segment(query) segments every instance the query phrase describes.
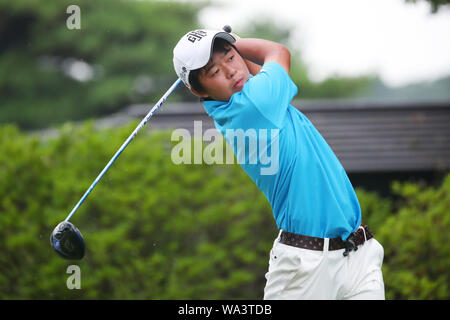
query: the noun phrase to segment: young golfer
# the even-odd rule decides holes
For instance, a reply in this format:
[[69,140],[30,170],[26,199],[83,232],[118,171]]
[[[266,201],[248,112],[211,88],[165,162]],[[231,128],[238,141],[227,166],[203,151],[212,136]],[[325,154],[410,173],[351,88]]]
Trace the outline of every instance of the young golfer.
[[[361,211],[357,197],[344,169],[331,149],[310,121],[290,103],[298,90],[290,78],[290,54],[287,48],[279,44],[261,39],[240,38],[233,34],[219,30],[194,30],[183,36],[174,49],[174,66],[177,74],[194,95],[200,97],[206,111],[214,120],[216,128],[232,146],[237,157],[243,159],[241,166],[264,194],[271,205],[276,223],[280,231],[271,251],[263,299],[384,299],[384,286],[381,268],[384,253],[383,248],[373,237],[369,229],[361,223]],[[239,130],[248,133],[249,144],[243,145],[233,143],[234,133]],[[268,166],[267,157],[271,152],[277,159],[276,170],[263,171]],[[256,153],[258,162],[248,162]]]

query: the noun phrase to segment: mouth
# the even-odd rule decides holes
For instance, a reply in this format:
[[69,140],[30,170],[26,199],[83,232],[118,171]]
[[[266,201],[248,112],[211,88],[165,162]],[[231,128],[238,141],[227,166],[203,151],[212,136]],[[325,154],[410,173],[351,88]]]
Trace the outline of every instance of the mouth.
[[244,78],[241,78],[234,84],[233,89],[238,89],[238,90],[242,89],[245,83]]

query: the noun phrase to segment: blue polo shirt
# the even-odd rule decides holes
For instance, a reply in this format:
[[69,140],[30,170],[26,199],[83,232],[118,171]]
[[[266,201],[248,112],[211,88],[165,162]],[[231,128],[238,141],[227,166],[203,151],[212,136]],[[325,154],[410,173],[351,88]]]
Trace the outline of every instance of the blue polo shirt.
[[356,231],[361,221],[361,213],[358,199],[345,171],[336,156],[323,138],[310,121],[290,103],[298,91],[288,74],[278,63],[270,62],[265,64],[257,75],[251,76],[240,92],[233,94],[228,102],[216,101],[203,101],[204,109],[214,120],[216,129],[221,132],[228,144],[232,147],[238,162],[266,197],[271,206],[278,228],[291,232],[304,235],[325,238],[340,237],[345,240],[351,232]]

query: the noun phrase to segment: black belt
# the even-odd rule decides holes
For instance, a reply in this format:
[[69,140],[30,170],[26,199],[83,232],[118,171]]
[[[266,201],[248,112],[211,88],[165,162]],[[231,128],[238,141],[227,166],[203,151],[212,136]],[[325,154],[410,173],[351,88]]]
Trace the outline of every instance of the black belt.
[[[340,237],[336,238],[329,238],[329,246],[328,250],[331,251],[345,249],[344,256],[347,256],[352,249],[356,251],[358,246],[363,244],[367,240],[373,238],[373,235],[369,228],[365,225],[362,225],[362,228],[358,228],[355,232],[351,233],[349,237],[344,241]],[[300,248],[319,251],[323,251],[325,239],[316,237],[306,236],[298,234],[288,232],[283,230],[280,236],[280,243]]]

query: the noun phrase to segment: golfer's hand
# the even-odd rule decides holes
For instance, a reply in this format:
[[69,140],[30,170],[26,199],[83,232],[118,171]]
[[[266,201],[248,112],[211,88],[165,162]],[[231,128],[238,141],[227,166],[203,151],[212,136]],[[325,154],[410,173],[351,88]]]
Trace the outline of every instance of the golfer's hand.
[[[275,42],[267,40],[254,38],[238,38],[235,44],[236,47],[244,58],[249,60],[259,65],[262,65],[268,62],[278,62],[289,74],[290,68],[290,53],[288,49],[284,46]],[[250,72],[253,74],[251,69],[249,68]]]

